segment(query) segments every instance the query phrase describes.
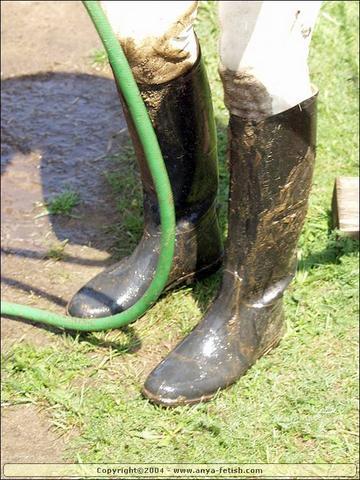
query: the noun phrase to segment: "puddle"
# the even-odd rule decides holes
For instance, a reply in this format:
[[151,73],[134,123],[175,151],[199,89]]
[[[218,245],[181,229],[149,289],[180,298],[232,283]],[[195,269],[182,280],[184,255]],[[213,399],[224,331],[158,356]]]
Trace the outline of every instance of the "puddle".
[[[114,207],[103,173],[108,167],[103,157],[106,152],[113,150],[116,134],[126,128],[112,80],[88,75],[54,74],[8,79],[2,82],[2,163],[3,196],[2,219],[4,240],[7,246],[12,240],[21,241],[32,236],[34,242],[41,241],[51,228],[59,241],[67,239],[70,243],[90,244],[103,250],[104,245],[98,233],[109,220]],[[36,202],[47,202],[67,189],[77,192],[80,196],[81,205],[77,210],[80,219],[71,219],[58,216],[35,218],[42,210],[34,207]]]
[[[121,221],[111,190],[104,176],[105,171],[115,169],[108,156],[120,151],[122,142],[128,139],[124,120],[113,81],[106,78],[83,74],[50,73],[6,79],[2,83],[2,158],[1,162],[2,204],[1,216],[2,224],[2,251],[3,299],[30,304],[61,312],[73,293],[89,279],[111,263],[109,252],[116,239],[105,232],[114,221]],[[45,203],[66,190],[75,191],[80,197],[80,203],[74,210],[75,218],[57,215],[36,217],[45,210],[39,205]],[[54,245],[59,245],[66,240],[66,256],[62,262],[44,258],[44,254]],[[3,326],[9,334],[11,340],[32,326],[16,322],[16,328],[8,325],[9,319]]]

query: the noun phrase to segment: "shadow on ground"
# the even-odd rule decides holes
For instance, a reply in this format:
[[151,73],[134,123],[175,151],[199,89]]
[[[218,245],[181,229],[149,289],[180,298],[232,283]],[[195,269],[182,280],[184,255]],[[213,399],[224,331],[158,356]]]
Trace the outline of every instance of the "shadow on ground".
[[[121,153],[124,144],[128,145],[128,137],[125,123],[113,80],[88,74],[62,73],[46,73],[9,78],[2,81],[1,171],[2,189],[2,298],[16,302],[30,304],[62,313],[67,302],[80,286],[112,262],[114,244],[123,242],[125,246],[130,245],[125,232],[111,230],[114,224],[120,224],[125,218],[117,207],[117,199],[105,175],[123,169],[129,179],[134,173],[127,163],[122,165]],[[66,190],[76,192],[81,200],[71,216],[51,215],[40,215],[46,211],[45,204]],[[50,252],[59,249],[59,258],[53,258]],[[113,154],[117,154],[117,161],[113,162]]]
[[103,226],[117,215],[111,193],[103,173],[112,167],[106,156],[121,148],[120,132],[126,129],[113,80],[86,74],[51,73],[12,78],[2,81],[2,150],[1,171],[5,178],[3,196],[3,218],[5,233],[9,239],[13,231],[8,224],[14,224],[14,215],[18,216],[16,223],[16,239],[29,232],[28,228],[39,227],[43,222],[35,217],[45,209],[35,208],[37,202],[46,203],[66,190],[76,192],[80,197],[80,204],[76,213],[79,218],[56,216],[47,217],[58,241],[67,240],[71,243],[87,245],[91,242],[93,247],[105,250],[111,241],[103,236]]

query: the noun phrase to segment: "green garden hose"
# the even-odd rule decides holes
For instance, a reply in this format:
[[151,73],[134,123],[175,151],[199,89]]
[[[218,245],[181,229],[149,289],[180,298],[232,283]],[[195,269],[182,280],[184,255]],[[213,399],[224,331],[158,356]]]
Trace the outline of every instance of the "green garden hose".
[[159,205],[161,226],[161,239],[159,259],[154,277],[150,285],[142,297],[135,304],[125,311],[115,315],[101,318],[82,318],[65,316],[23,305],[7,302],[1,302],[1,314],[18,317],[66,329],[80,331],[96,331],[117,328],[129,324],[144,314],[149,307],[158,299],[166,284],[173,259],[175,240],[175,215],[173,199],[170,183],[157,139],[145,106],[124,53],[108,22],[106,17],[97,1],[82,1],[88,12],[105,48],[116,79],[126,103],[134,124],[146,157],[157,195]]

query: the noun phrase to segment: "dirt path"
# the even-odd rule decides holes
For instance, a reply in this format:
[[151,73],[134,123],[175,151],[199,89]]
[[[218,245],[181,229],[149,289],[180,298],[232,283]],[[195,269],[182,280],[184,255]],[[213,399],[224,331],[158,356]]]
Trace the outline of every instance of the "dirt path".
[[[113,216],[114,206],[103,175],[103,171],[111,167],[104,155],[119,147],[125,125],[112,78],[91,66],[91,53],[100,47],[100,41],[80,2],[58,1],[6,1],[1,3],[2,33],[2,146],[1,175],[2,191],[2,299],[31,304],[63,313],[66,303],[80,286],[110,262],[109,249],[112,241],[103,234]],[[61,462],[65,444],[49,428],[49,423],[45,415],[29,405],[5,406],[2,412],[2,462]],[[28,323],[2,318],[2,347],[5,351],[16,341],[26,341],[38,346],[57,343],[57,335],[50,330],[35,327]],[[41,205],[66,189],[76,191],[80,196],[80,204],[75,210],[76,218],[37,216],[45,210]],[[65,241],[65,258],[60,263],[47,258],[48,251],[59,246]]]

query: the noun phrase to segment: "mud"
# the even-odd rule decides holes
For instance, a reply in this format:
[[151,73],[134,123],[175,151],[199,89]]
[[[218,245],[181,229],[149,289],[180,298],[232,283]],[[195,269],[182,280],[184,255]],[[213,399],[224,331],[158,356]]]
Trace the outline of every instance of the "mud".
[[224,102],[229,111],[241,118],[257,121],[262,120],[272,115],[272,99],[266,88],[257,78],[247,71],[242,71],[236,72],[220,67],[219,71],[222,82],[224,86]]
[[[115,168],[109,157],[113,152],[119,152],[123,141],[128,139],[125,123],[112,77],[105,73],[100,75],[92,65],[91,54],[100,44],[97,35],[80,2],[12,2],[1,2],[2,24],[2,158],[1,162],[2,208],[2,299],[32,305],[62,313],[67,302],[78,288],[113,261],[111,257],[112,247],[116,239],[106,231],[112,223],[122,221],[103,173]],[[64,458],[65,441],[54,434],[45,413],[27,405],[3,407],[2,462],[57,462]],[[14,319],[1,318],[2,347],[5,352],[16,342],[24,341],[40,347],[49,343],[53,345],[59,341],[57,332],[50,328],[34,327],[31,323]],[[73,217],[55,216],[37,216],[45,211],[42,205],[66,189],[75,190],[80,196],[80,204],[75,208]],[[51,248],[60,246],[65,241],[64,258],[57,262],[47,256]]]
[[162,84],[180,76],[188,71],[192,67],[192,63],[188,59],[190,53],[175,48],[171,45],[171,41],[180,35],[184,30],[192,25],[193,21],[193,15],[198,5],[194,2],[187,10],[181,18],[179,18],[165,34],[159,37],[149,37],[140,43],[135,42],[133,38],[122,38],[121,43],[125,54],[131,66],[137,82],[145,84]]

